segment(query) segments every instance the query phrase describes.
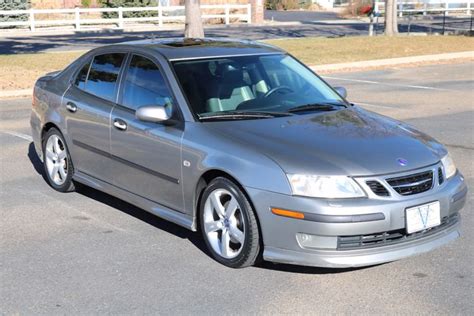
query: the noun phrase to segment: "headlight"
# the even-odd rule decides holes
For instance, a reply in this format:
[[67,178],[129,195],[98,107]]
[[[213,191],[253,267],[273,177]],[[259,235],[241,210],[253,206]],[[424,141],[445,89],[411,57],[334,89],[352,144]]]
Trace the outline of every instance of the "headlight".
[[345,198],[364,197],[365,193],[354,180],[346,176],[322,176],[308,175],[288,174],[287,176],[291,186],[293,195],[296,195],[321,198]]
[[441,159],[441,161],[445,171],[446,178],[449,178],[455,175],[457,169],[452,158],[451,157],[449,153]]

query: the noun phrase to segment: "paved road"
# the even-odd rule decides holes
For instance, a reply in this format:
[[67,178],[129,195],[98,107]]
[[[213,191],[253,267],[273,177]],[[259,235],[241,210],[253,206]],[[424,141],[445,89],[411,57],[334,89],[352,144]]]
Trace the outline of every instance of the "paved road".
[[[117,30],[104,30],[102,31],[83,31],[72,34],[59,34],[49,33],[35,34],[25,33],[28,35],[16,36],[10,33],[0,33],[0,54],[31,53],[53,51],[78,50],[86,50],[103,45],[147,38],[180,37],[184,34],[182,30],[172,30],[129,32],[125,32]],[[281,38],[293,38],[317,36],[324,37],[359,36],[368,34],[368,23],[354,22],[342,20],[333,22],[323,21],[326,19],[312,20],[309,16],[301,21],[297,21],[299,12],[278,12],[279,19],[302,22],[300,25],[268,25],[262,26],[246,25],[223,27],[209,27],[204,30],[207,37],[219,37],[242,38],[257,40]],[[442,29],[442,22],[439,19],[435,20],[410,22],[410,32],[439,33]],[[469,20],[461,20],[453,18],[453,21],[448,21],[448,27],[467,30],[469,26]],[[408,32],[408,21],[402,20],[399,27],[400,32]],[[383,32],[383,23],[378,23],[375,30],[379,34]],[[310,13],[302,12],[302,14],[310,15]]]
[[473,202],[474,172],[472,161],[474,157],[474,104],[473,63],[467,64],[430,66],[344,74],[332,74],[328,80],[335,85],[346,85],[350,98],[368,109],[406,120],[446,144],[471,188],[467,206],[463,212],[463,237],[452,244],[427,254],[392,263],[356,270],[334,270],[270,264],[239,270],[228,269],[213,261],[206,253],[198,235],[152,216],[124,202],[94,190],[83,187],[78,193],[63,194],[53,191],[42,179],[41,165],[34,153],[28,134],[29,99],[0,101],[0,189],[1,193],[0,250],[0,314],[156,314],[225,314],[274,313],[339,314],[465,314],[474,314],[473,244],[474,236]]
[[[177,30],[147,31],[135,32],[125,32],[117,30],[105,30],[103,31],[86,31],[63,35],[47,34],[26,36],[0,35],[0,54],[25,53],[43,52],[47,51],[84,50],[103,45],[147,38],[179,37],[183,36],[183,30]],[[255,26],[242,25],[238,26],[205,28],[205,33],[207,37],[224,37],[254,39],[293,38],[313,36],[335,37],[367,34],[368,30],[368,26],[364,24],[351,24],[331,25],[319,23],[309,23],[302,25]]]
[[290,11],[283,11],[269,10],[265,10],[264,15],[264,20],[272,20],[282,22],[289,22],[293,21],[306,22],[310,22],[331,20],[335,20],[339,19],[337,12],[323,11],[296,11],[298,10]]

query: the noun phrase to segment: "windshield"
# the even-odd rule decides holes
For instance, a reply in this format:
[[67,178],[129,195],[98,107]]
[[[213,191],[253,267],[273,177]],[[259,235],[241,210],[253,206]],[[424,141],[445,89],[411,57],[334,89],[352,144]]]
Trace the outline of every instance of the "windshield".
[[259,55],[215,58],[203,60],[194,60],[178,61],[173,63],[178,79],[194,113],[201,118],[220,117],[233,115],[240,118],[246,114],[253,114],[248,118],[256,118],[258,113],[268,116],[269,114],[298,113],[318,110],[322,111],[345,106],[346,102],[323,81],[291,56],[280,54],[273,55]]

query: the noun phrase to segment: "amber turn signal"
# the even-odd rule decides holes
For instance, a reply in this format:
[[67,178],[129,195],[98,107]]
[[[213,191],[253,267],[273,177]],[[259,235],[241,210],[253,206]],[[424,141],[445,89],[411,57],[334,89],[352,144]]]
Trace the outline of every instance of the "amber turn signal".
[[304,219],[304,214],[300,212],[293,211],[276,208],[271,208],[272,213],[276,215],[293,218],[300,219]]

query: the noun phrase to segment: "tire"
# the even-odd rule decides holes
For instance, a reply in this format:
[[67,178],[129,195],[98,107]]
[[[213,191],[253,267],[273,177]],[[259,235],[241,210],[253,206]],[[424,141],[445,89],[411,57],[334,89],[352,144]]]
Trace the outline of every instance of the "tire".
[[74,182],[72,180],[74,169],[69,151],[62,135],[59,130],[55,128],[50,128],[45,134],[42,141],[43,159],[43,164],[45,175],[51,187],[60,192],[70,192],[75,190]]
[[200,205],[200,227],[206,246],[214,259],[224,265],[233,268],[242,268],[255,264],[260,252],[260,234],[256,217],[253,209],[246,196],[236,184],[228,179],[223,177],[219,177],[212,180],[206,188],[203,193]]

